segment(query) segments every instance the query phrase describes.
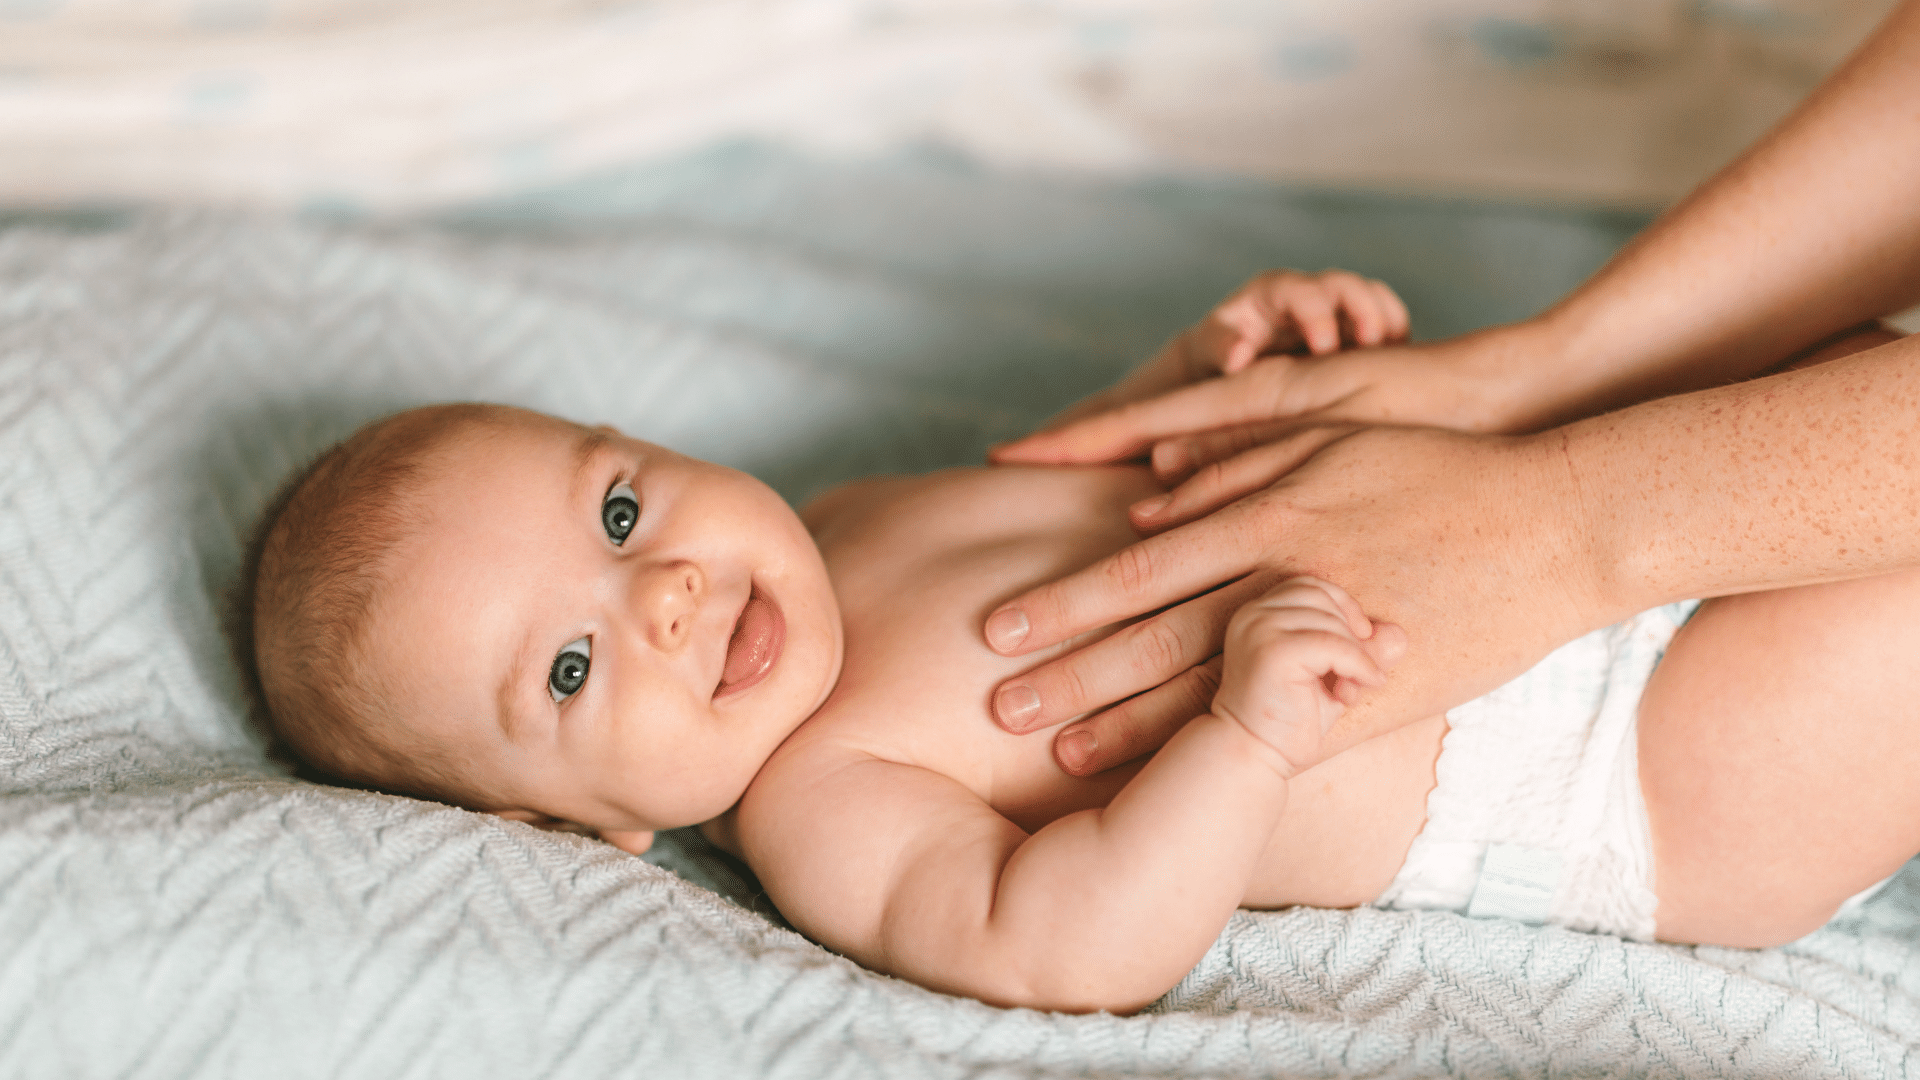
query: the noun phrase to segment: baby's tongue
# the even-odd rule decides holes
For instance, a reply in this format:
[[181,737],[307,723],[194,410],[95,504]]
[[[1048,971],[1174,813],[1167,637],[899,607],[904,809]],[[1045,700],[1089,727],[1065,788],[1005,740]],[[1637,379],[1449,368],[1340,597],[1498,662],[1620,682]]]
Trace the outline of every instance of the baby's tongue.
[[721,681],[723,689],[761,673],[773,659],[778,616],[770,604],[756,595],[747,601],[729,644]]

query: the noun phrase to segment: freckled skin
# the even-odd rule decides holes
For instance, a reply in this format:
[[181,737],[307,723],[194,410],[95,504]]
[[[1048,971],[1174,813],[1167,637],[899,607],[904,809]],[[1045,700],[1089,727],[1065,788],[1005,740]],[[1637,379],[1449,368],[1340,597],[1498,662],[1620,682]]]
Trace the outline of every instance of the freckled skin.
[[[1042,648],[1095,622],[1161,608],[1200,587],[1258,573],[1310,572],[1344,584],[1367,609],[1405,628],[1414,647],[1391,687],[1365,700],[1343,726],[1356,741],[1486,692],[1566,640],[1668,599],[1766,590],[1920,566],[1920,501],[1914,498],[1920,411],[1914,344],[1888,345],[1820,369],[1744,383],[1852,328],[1920,304],[1920,201],[1900,179],[1920,172],[1920,0],[1906,0],[1860,50],[1766,138],[1654,223],[1581,287],[1539,317],[1438,342],[1352,352],[1274,368],[1285,381],[1220,379],[1215,408],[1143,430],[1166,395],[1035,435],[1000,451],[997,460],[1096,463],[1109,446],[1181,441],[1189,448],[1220,422],[1410,424],[1472,434],[1373,429],[1339,439],[1215,501],[1202,489],[1150,540],[1162,580],[1116,588],[1101,567],[1009,599],[1032,623],[1018,648]],[[1205,655],[1210,604],[1232,603],[1231,587],[1155,616],[1199,643],[1169,666],[1119,645],[1097,644],[1021,677],[1043,702],[1034,720],[1049,722],[1158,685]],[[1100,715],[1066,730],[1133,753],[1156,743],[1179,719],[1134,715],[1124,728]],[[1255,415],[1235,406],[1257,384],[1279,411]]]

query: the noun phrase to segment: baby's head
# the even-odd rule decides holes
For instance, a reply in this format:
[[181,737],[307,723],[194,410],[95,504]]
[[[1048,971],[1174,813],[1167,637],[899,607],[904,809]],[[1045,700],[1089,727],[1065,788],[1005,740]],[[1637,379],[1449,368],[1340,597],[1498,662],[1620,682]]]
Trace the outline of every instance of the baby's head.
[[501,406],[451,405],[412,410],[368,426],[318,461],[264,528],[252,593],[252,645],[274,730],[308,763],[334,778],[524,818],[577,823],[637,850],[658,830],[706,821],[730,808],[777,746],[826,699],[838,675],[842,643],[838,611],[819,552],[797,517],[773,491],[747,475],[600,429]]

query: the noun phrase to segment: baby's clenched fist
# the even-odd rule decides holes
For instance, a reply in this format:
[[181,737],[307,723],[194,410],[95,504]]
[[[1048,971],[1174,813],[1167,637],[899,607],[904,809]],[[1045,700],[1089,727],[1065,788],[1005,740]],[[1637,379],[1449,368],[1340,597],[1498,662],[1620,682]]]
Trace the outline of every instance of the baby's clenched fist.
[[1223,679],[1211,707],[1215,715],[1234,721],[1275,750],[1297,774],[1323,760],[1323,737],[1364,688],[1378,686],[1405,651],[1406,636],[1398,626],[1370,621],[1346,591],[1328,582],[1305,576],[1286,580],[1239,610],[1226,631]]

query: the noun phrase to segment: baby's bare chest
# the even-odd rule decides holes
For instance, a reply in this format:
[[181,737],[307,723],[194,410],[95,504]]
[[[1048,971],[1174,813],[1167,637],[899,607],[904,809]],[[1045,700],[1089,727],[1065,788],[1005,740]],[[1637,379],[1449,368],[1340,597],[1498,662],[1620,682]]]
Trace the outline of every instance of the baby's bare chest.
[[927,477],[855,510],[841,528],[824,530],[822,547],[841,605],[846,638],[845,665],[833,696],[798,736],[808,742],[829,741],[856,752],[925,768],[951,777],[1029,831],[1067,812],[1105,804],[1136,770],[1124,768],[1090,780],[1071,777],[1056,767],[1051,751],[1053,729],[1015,737],[993,722],[988,701],[998,682],[1056,656],[1058,649],[1009,660],[986,648],[979,628],[995,606],[1026,589],[1083,567],[1136,539],[1124,516],[1125,505],[1158,489],[1140,470],[958,470]]

